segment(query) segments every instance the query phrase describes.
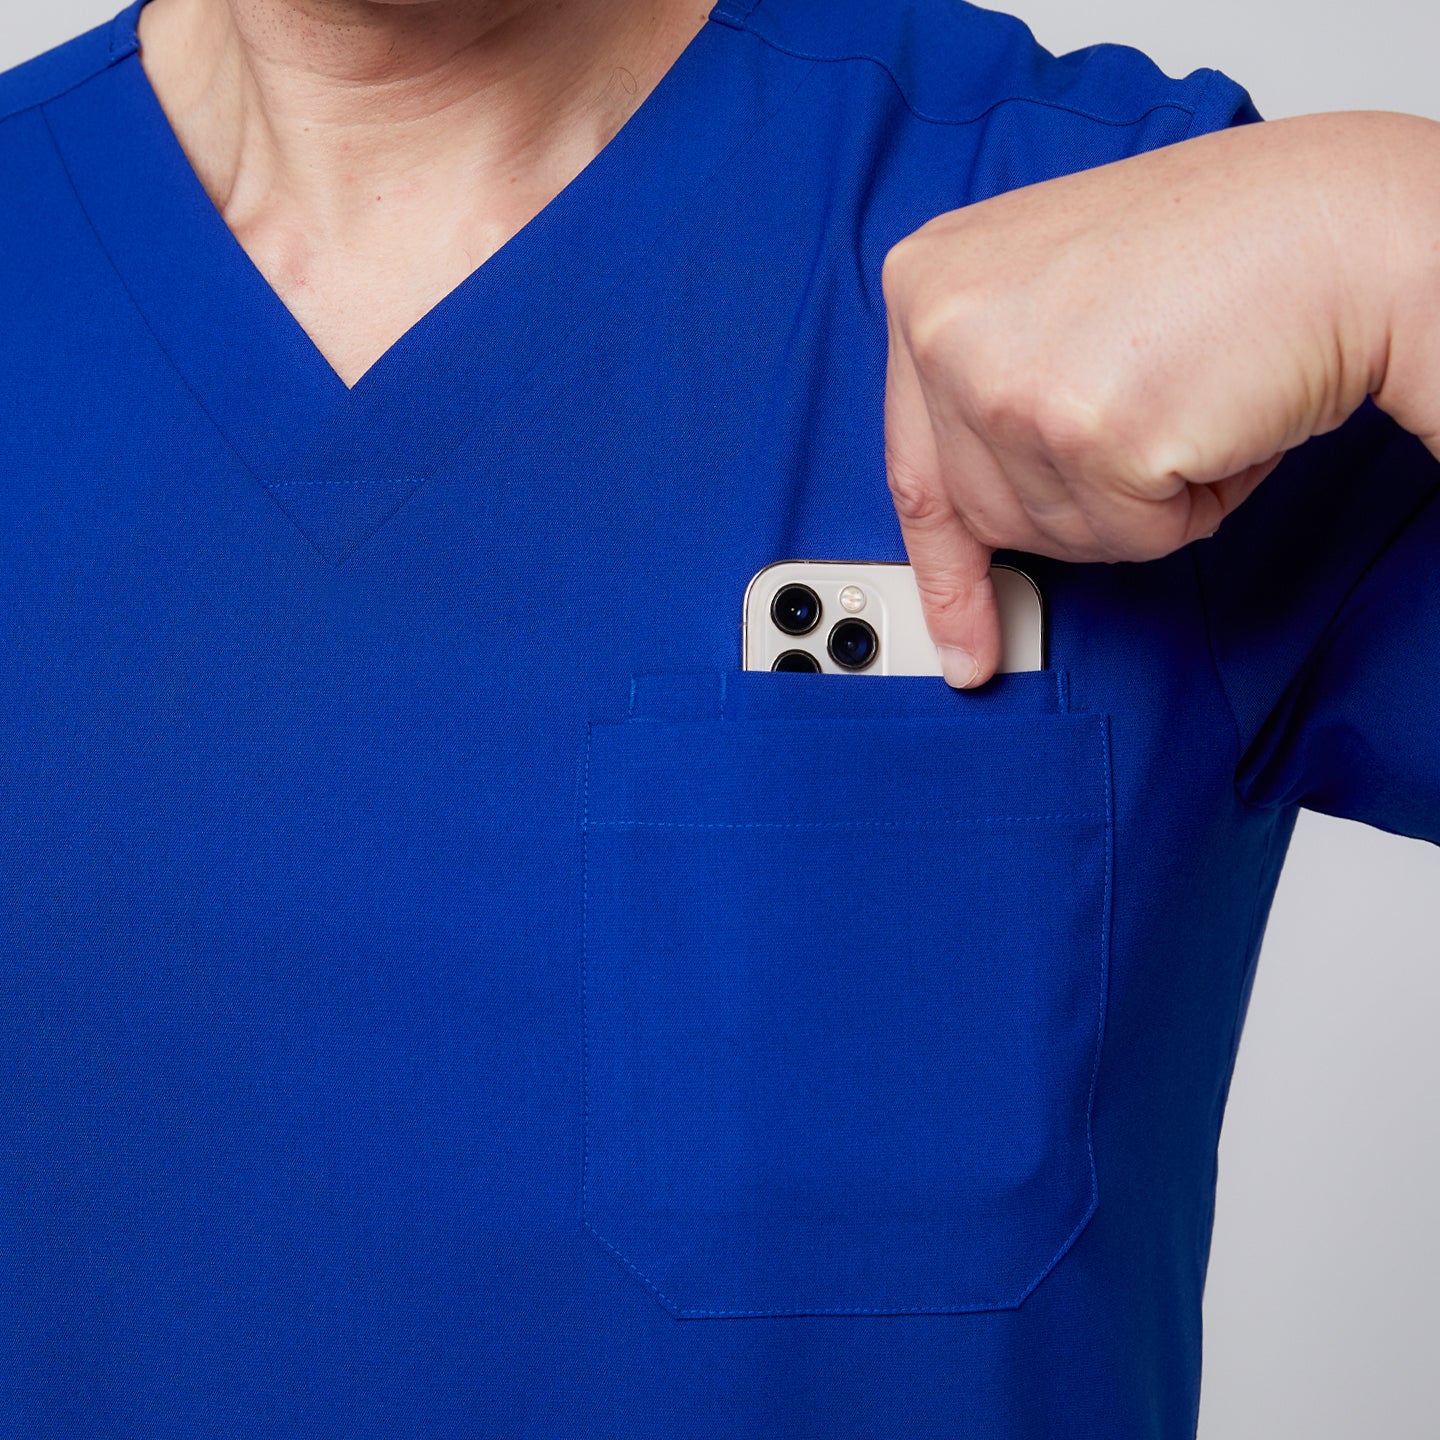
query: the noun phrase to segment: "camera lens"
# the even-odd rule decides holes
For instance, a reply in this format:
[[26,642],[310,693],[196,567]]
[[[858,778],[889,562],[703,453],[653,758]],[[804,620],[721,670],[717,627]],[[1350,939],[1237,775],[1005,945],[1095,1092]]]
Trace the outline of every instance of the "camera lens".
[[830,655],[837,665],[849,670],[860,670],[871,664],[878,654],[879,644],[877,634],[867,622],[853,617],[841,621],[834,626],[830,633],[827,647]]
[[821,668],[817,659],[808,652],[800,650],[791,650],[781,654],[772,665],[772,671],[804,673],[820,673]]
[[814,629],[821,619],[821,603],[816,593],[807,586],[799,584],[783,586],[776,594],[771,604],[771,617],[778,628],[788,635],[803,635]]

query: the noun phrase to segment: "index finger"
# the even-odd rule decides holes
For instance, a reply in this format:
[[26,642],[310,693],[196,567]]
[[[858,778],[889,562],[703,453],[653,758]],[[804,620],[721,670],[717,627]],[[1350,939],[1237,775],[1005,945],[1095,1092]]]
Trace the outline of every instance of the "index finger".
[[928,631],[938,650],[944,679],[955,688],[971,688],[992,677],[1001,659],[1000,623],[990,566],[993,551],[974,536],[948,498],[942,483],[932,421],[914,366],[892,332],[885,393],[886,466],[891,493],[920,596]]

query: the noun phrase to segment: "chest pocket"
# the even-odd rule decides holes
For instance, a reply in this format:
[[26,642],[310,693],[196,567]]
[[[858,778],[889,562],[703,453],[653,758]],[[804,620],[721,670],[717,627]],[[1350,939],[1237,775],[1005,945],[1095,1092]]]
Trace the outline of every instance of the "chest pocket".
[[1105,1010],[1112,833],[1107,722],[1100,715],[1064,713],[1064,678],[1052,672],[1000,677],[982,695],[959,695],[934,678],[738,674],[641,678],[627,722],[591,726],[585,766],[582,1024],[584,1134],[581,1185],[582,1224],[677,1317],[965,1312],[1016,1307],[1068,1250],[1098,1203],[1089,1127]]

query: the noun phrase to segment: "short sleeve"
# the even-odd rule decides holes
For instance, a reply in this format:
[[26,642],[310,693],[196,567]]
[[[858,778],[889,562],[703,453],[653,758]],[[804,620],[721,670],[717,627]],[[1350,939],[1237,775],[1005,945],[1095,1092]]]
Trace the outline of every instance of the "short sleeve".
[[1200,82],[1192,102],[1190,123],[1187,138],[1248,124],[1259,123],[1262,119],[1247,90],[1221,71],[1211,69],[1193,72],[1184,83]]
[[[1440,843],[1440,498],[1440,462],[1368,401],[1342,427],[1297,448],[1212,538],[1191,545],[1219,681],[1229,701],[1237,732],[1236,789],[1256,808],[1301,806]],[[1247,92],[1220,71],[1196,71],[1181,82],[1190,116],[1186,138],[1261,120]]]
[[1232,705],[1241,744],[1236,784],[1245,801],[1260,807],[1298,805],[1440,844],[1440,466],[1425,447],[1368,403],[1338,431],[1300,446],[1212,538],[1192,546],[1209,621],[1217,670]]

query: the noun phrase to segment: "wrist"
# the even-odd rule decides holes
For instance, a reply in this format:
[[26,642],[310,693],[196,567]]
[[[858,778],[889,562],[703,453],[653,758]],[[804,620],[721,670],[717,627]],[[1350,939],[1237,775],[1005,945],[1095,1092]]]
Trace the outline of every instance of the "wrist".
[[1368,392],[1379,406],[1407,429],[1431,441],[1440,430],[1440,123],[1414,116],[1376,113],[1364,117],[1370,128],[1365,149],[1379,189],[1372,213],[1363,220],[1366,238],[1349,252],[1350,285],[1361,298],[1369,333],[1367,337]]

